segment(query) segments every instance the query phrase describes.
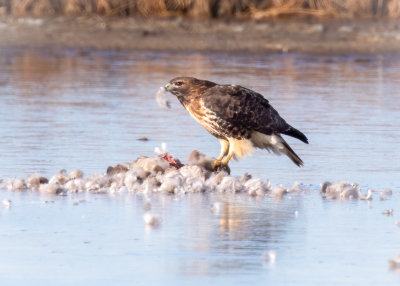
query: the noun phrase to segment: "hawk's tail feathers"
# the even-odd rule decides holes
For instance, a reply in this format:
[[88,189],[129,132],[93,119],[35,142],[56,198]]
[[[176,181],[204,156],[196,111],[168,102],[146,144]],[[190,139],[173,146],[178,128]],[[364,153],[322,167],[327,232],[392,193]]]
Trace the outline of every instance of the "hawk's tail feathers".
[[308,138],[300,131],[295,128],[290,126],[287,130],[286,130],[281,133],[298,139],[307,144],[308,144]]
[[282,141],[281,142],[284,148],[283,152],[298,166],[300,167],[304,165],[303,161],[301,159],[288,144],[282,137]]
[[284,154],[288,156],[298,167],[303,166],[303,162],[300,158],[280,135],[276,133],[271,135],[267,135],[257,131],[253,131],[250,140],[253,145],[258,148],[265,149],[274,153],[278,155]]

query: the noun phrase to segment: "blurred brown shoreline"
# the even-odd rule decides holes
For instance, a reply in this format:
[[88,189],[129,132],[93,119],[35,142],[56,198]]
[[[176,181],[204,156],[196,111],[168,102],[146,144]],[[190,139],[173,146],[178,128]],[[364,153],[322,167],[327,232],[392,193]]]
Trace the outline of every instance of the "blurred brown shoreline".
[[341,55],[346,54],[398,54],[400,50],[400,0],[370,0],[366,1],[345,0],[0,0],[0,48],[11,47],[46,48],[82,48],[112,50],[188,51],[211,52],[278,53],[301,53]]
[[354,21],[301,21],[297,20],[285,21],[214,20],[205,20],[201,21],[183,18],[150,18],[146,17],[112,18],[98,16],[70,18],[62,17],[40,18],[17,18],[3,15],[0,19],[0,31],[1,35],[0,48],[10,47],[43,48],[85,48],[107,50],[193,51],[204,52],[284,53],[300,53],[341,55],[348,54],[398,54],[400,50],[400,21],[391,21],[360,20]]

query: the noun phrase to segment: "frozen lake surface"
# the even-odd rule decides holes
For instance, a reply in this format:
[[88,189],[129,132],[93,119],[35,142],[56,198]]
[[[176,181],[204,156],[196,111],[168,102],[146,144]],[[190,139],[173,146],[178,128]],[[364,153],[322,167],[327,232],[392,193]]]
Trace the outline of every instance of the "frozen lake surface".
[[[41,197],[36,193],[9,192],[0,194],[12,200],[12,207],[1,209],[0,262],[0,280],[2,285],[42,285],[51,282],[58,285],[189,285],[221,284],[228,285],[319,285],[399,285],[400,276],[389,269],[389,259],[393,259],[399,251],[400,229],[394,223],[398,215],[399,194],[381,202],[377,196],[371,203],[364,201],[324,201],[316,192],[277,200],[268,197],[257,199],[244,195],[194,194],[179,197],[160,195],[145,198],[140,195],[80,195]],[[149,228],[143,221],[143,205],[148,198],[152,201],[152,212],[163,219],[159,228]],[[394,207],[394,217],[383,215],[383,210]],[[276,253],[275,263],[271,263],[269,253]]]
[[[49,178],[61,169],[73,170],[79,168],[88,176],[94,173],[104,173],[109,165],[132,161],[141,155],[154,156],[154,148],[166,141],[169,153],[185,162],[191,151],[196,149],[211,156],[219,155],[219,142],[196,123],[170,94],[172,109],[164,111],[155,101],[155,92],[173,77],[183,75],[246,86],[263,94],[288,122],[305,133],[310,141],[309,146],[289,137],[288,142],[305,163],[304,168],[298,168],[287,158],[256,151],[252,157],[231,163],[232,175],[239,176],[246,172],[276,184],[292,185],[296,181],[303,182],[309,192],[284,196],[280,201],[271,196],[253,198],[245,194],[225,194],[215,193],[182,195],[142,194],[69,194],[65,196],[52,196],[31,192],[0,191],[0,200],[11,200],[11,207],[0,205],[0,254],[0,284],[5,285],[36,285],[49,283],[63,285],[138,285],[142,284],[165,285],[243,284],[310,285],[399,285],[400,276],[389,268],[389,260],[400,254],[400,230],[395,224],[399,220],[400,186],[400,154],[397,150],[400,142],[400,58],[388,56],[364,57],[322,57],[295,55],[201,54],[126,52],[107,52],[84,50],[46,50],[0,49],[0,178],[24,178],[30,174],[39,173]],[[375,194],[372,201],[351,200],[341,201],[323,200],[319,194],[319,185],[327,180],[356,182],[364,189],[391,189],[394,193],[381,202],[379,194]],[[162,220],[158,228],[146,227],[143,217],[147,201],[151,204],[151,212]],[[392,208],[393,216],[386,216],[381,213]],[[147,142],[136,140],[144,136],[150,138]]]

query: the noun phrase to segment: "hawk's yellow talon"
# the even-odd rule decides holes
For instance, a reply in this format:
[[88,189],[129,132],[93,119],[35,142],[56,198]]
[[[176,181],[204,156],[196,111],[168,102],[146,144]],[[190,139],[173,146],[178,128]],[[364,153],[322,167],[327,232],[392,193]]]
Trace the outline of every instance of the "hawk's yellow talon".
[[229,175],[230,173],[230,169],[228,165],[224,163],[219,160],[215,160],[217,161],[214,161],[213,165],[213,169],[214,171],[218,171],[225,170]]
[[215,170],[219,167],[217,166],[221,166],[222,162],[219,160],[215,160],[212,166],[212,169]]

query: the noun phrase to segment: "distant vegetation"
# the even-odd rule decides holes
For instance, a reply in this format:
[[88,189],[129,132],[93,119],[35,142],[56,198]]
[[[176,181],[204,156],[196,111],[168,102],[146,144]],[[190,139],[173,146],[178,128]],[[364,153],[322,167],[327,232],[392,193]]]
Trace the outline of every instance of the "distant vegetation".
[[96,14],[107,16],[116,16],[123,17],[140,15],[145,16],[170,17],[183,16],[200,19],[215,18],[243,18],[252,19],[299,18],[344,19],[400,19],[400,0],[0,0],[0,14],[10,14],[16,16],[54,16],[58,15],[81,16]]

